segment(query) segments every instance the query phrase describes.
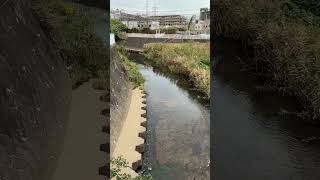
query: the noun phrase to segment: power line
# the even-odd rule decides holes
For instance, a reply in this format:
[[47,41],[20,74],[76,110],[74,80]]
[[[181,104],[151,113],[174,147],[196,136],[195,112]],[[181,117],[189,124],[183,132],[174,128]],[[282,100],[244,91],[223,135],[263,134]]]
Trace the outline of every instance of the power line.
[[[157,10],[157,12],[176,12],[187,11],[191,12],[192,11],[200,11],[200,9],[196,9],[190,10],[192,9],[188,10],[184,10],[179,9],[175,10]],[[146,12],[143,10],[125,10],[123,11],[132,12]]]

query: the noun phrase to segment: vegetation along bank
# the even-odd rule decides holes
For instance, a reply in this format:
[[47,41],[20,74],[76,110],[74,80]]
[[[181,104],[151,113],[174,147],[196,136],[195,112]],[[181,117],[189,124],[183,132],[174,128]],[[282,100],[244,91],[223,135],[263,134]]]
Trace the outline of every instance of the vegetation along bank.
[[187,42],[189,43],[152,43],[144,45],[144,53],[147,59],[152,62],[154,66],[167,69],[171,74],[181,75],[189,80],[198,91],[203,94],[206,98],[210,98],[210,43]]
[[35,0],[36,2],[34,7],[41,20],[41,24],[44,29],[46,29],[56,46],[57,50],[67,67],[74,89],[91,78],[97,79],[93,86],[98,89],[109,89],[109,64],[108,60],[109,54],[109,50],[106,44],[95,34],[94,27],[94,17],[91,17],[76,9],[76,5],[63,0]]
[[226,37],[241,40],[244,46],[251,50],[249,54],[253,57],[245,63],[260,76],[271,81],[270,86],[296,96],[305,104],[307,110],[305,114],[307,118],[315,119],[319,119],[320,115],[320,6],[316,0],[282,0],[278,1],[266,0],[245,0],[234,3],[230,0],[216,0],[213,5],[214,11],[213,31],[216,37]]

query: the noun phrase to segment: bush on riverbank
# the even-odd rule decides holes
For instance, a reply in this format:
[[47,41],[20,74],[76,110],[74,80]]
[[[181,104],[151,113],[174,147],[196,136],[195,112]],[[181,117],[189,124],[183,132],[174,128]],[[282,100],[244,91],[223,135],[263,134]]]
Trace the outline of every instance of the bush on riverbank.
[[202,43],[190,42],[188,43],[156,43],[146,44],[144,47],[144,53],[148,60],[152,61],[155,66],[167,68],[171,73],[181,75],[188,78],[198,90],[200,92],[204,94],[208,99],[210,96],[210,43]]
[[132,62],[128,57],[128,53],[125,49],[124,46],[117,46],[118,51],[121,59],[122,60],[122,64],[124,67],[128,77],[130,81],[133,85],[135,87],[141,86],[146,81],[140,72],[138,67],[136,63]]
[[65,63],[69,72],[74,88],[75,87],[88,80],[93,77],[98,79],[99,82],[105,82],[100,84],[100,88],[102,85],[104,89],[108,88],[108,84],[104,79],[108,79],[108,77],[101,77],[101,75],[108,76],[109,63],[108,62],[108,56],[109,50],[99,37],[96,36],[94,32],[94,21],[92,17],[86,16],[76,11],[75,5],[63,0],[35,0],[34,4],[35,10],[40,19],[42,27],[45,29],[54,42],[59,53],[62,59]]
[[253,60],[246,62],[252,66],[259,75],[264,76],[273,80],[273,86],[286,91],[299,97],[304,102],[308,102],[313,119],[320,118],[320,19],[318,15],[320,9],[315,9],[309,10],[314,6],[305,6],[313,1],[298,0],[286,1],[259,0],[261,1],[249,0],[245,0],[235,4],[230,0],[218,0],[213,3],[214,9],[214,26],[213,30],[216,37],[228,37],[241,40],[245,46],[253,47]]
[[110,32],[115,34],[116,38],[119,38],[121,36],[121,32],[124,32],[128,30],[127,26],[120,21],[115,19],[111,19],[110,25],[111,29],[110,27]]

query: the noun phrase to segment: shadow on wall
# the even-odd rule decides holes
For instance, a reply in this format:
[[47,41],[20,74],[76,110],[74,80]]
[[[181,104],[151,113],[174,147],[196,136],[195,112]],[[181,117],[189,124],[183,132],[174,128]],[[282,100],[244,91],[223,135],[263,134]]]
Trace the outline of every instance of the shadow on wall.
[[62,144],[69,112],[69,105],[71,98],[71,84],[63,64],[59,57],[55,52],[53,47],[49,39],[40,27],[39,22],[34,16],[30,8],[29,0],[15,0],[9,1],[1,6],[0,15],[0,115],[0,179],[46,180],[50,178],[55,168]]

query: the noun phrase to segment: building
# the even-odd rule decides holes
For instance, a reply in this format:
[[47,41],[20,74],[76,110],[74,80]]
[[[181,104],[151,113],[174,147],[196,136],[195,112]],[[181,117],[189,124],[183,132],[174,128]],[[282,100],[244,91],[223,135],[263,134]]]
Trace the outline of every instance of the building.
[[153,19],[151,20],[159,22],[160,27],[166,27],[164,28],[172,27],[181,28],[185,28],[187,24],[187,18],[183,16],[179,15],[164,15],[162,16],[151,16],[150,19]]
[[201,8],[200,11],[200,19],[201,21],[205,21],[210,20],[210,9],[208,8]]
[[148,28],[152,30],[159,29],[160,27],[160,23],[158,21],[154,21],[148,18],[143,17],[138,15],[134,16],[126,14],[127,15],[122,15],[120,19],[123,24],[125,24],[128,28],[129,29],[141,29]]
[[121,11],[118,9],[114,10],[111,10],[110,13],[110,17],[111,19],[115,19],[119,20],[121,16]]
[[194,26],[195,30],[200,33],[207,34],[211,33],[210,32],[210,9],[208,8],[201,8],[200,11],[200,16],[198,20],[196,20],[196,22]]

